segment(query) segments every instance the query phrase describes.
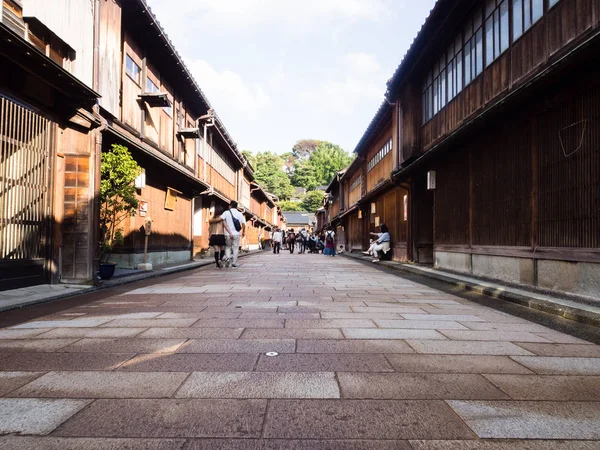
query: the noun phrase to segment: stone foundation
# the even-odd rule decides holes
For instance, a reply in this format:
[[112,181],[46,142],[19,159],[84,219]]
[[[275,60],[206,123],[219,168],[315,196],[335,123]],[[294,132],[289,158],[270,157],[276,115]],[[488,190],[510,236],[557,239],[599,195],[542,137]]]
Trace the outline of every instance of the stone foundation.
[[[175,251],[153,252],[148,252],[148,262],[152,263],[154,269],[158,266],[168,264],[189,262],[191,258],[189,250],[185,250],[181,251]],[[122,268],[133,269],[137,268],[137,265],[144,262],[144,253],[136,253],[134,254],[112,254],[109,260],[116,262],[118,268]]]
[[512,257],[435,251],[435,264],[437,268],[476,275],[481,277],[513,283],[534,286],[553,291],[600,298],[600,264],[593,263],[552,260],[535,260],[531,258],[524,258]]

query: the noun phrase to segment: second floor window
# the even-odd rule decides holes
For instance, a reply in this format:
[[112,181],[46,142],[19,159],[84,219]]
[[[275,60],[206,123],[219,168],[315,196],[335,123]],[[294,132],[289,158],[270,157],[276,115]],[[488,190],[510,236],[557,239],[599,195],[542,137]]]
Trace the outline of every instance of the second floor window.
[[140,75],[141,71],[140,68],[133,60],[129,55],[126,55],[126,72],[139,86],[140,82]]
[[158,93],[159,91],[159,89],[157,85],[149,78],[147,78],[146,83],[146,93]]
[[483,32],[481,11],[478,11],[466,25],[464,33],[464,51],[465,64],[464,84],[465,86],[483,72]]
[[490,65],[497,58],[509,47],[509,9],[508,0],[489,0],[486,2],[485,13],[486,17],[485,24],[486,54],[486,66]]
[[[512,0],[513,8],[513,40],[517,39],[543,16],[543,0]],[[549,0],[549,5],[552,6],[554,0]]]

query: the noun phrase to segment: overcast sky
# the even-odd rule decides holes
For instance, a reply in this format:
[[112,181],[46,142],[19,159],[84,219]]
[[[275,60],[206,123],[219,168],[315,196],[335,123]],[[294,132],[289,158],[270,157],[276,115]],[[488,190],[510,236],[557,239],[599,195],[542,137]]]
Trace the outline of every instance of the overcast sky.
[[392,75],[432,8],[436,0],[148,0],[149,4],[241,150],[288,152],[297,140],[307,138],[331,141],[352,152],[383,99],[387,81]]

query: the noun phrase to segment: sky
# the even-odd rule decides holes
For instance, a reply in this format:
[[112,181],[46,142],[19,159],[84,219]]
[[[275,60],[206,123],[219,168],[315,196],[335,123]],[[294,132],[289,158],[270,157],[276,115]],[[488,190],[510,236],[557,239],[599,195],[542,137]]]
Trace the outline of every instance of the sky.
[[280,154],[291,150],[295,142],[301,139],[325,140],[339,145],[347,151],[353,151],[384,98],[386,82],[393,74],[434,5],[435,0],[147,0],[154,13],[240,149],[254,151],[271,151]]

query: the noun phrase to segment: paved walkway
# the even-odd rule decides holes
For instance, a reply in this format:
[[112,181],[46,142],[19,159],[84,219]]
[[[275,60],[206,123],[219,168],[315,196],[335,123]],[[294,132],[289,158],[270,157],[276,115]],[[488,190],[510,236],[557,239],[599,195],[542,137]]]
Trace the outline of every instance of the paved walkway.
[[424,450],[469,449],[594,450],[600,448],[600,346],[417,284],[349,259],[309,255],[263,253],[245,258],[238,269],[203,268],[140,287],[127,287],[80,305],[0,331],[0,434],[14,433],[0,438],[1,449],[387,449]]

